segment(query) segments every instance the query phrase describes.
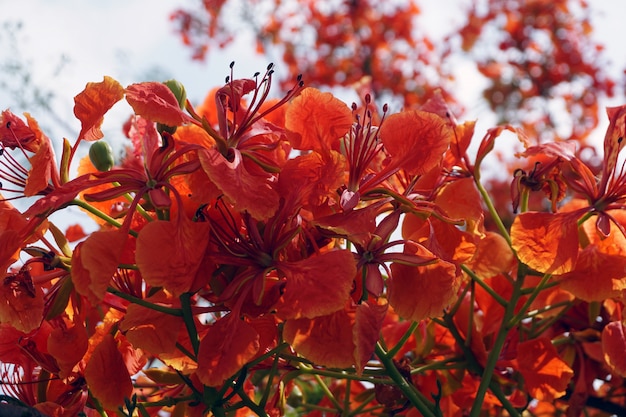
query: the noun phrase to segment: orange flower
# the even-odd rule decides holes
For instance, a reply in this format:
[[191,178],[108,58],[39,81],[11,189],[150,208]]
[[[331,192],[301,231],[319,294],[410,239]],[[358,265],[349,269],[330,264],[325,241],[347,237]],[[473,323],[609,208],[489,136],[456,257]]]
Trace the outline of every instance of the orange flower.
[[566,157],[575,177],[569,177],[565,179],[568,185],[574,190],[584,195],[588,201],[588,205],[568,213],[523,213],[516,218],[511,229],[511,237],[513,248],[517,251],[521,261],[540,272],[563,274],[573,270],[578,256],[578,230],[577,221],[586,214],[596,214],[596,231],[603,236],[608,237],[612,223],[626,236],[626,229],[611,215],[611,210],[621,210],[625,208],[626,192],[626,172],[617,170],[617,158],[623,146],[623,139],[626,134],[626,106],[607,109],[610,122],[604,141],[604,155],[600,180],[598,181],[592,170],[579,159],[560,151],[557,156]]
[[[60,177],[53,148],[49,138],[41,131],[37,122],[28,113],[24,114],[28,123],[28,127],[10,111],[6,110],[2,114],[0,121],[3,127],[0,131],[0,156],[4,156],[4,160],[0,160],[0,179],[11,184],[17,188],[5,188],[4,184],[0,183],[0,191],[9,192],[18,194],[17,198],[25,196],[43,195],[47,194],[54,188],[60,186]],[[21,153],[26,156],[31,165],[30,170],[24,167],[11,155],[7,152],[7,148],[14,149],[19,148]],[[35,154],[31,156],[25,154],[27,150]]]
[[118,348],[116,341],[112,335],[106,334],[94,349],[86,366],[85,371],[85,378],[90,389],[94,396],[101,402],[103,406],[109,409],[117,409],[117,407],[123,405],[125,398],[130,398],[133,388],[128,369]]
[[523,375],[526,388],[531,396],[540,401],[551,401],[564,395],[567,388],[573,375],[573,371],[559,356],[555,348],[549,339],[545,338],[541,338],[523,342],[518,345],[518,351],[517,360],[520,373]]

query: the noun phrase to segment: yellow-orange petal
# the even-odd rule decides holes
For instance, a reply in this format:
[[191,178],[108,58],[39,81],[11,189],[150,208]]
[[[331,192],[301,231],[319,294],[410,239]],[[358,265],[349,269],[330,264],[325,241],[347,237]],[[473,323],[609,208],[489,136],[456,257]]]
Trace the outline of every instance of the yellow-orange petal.
[[586,301],[602,301],[608,298],[615,297],[619,297],[622,293],[623,282],[626,280],[626,257],[619,255],[611,255],[603,253],[599,250],[598,246],[591,244],[579,253],[577,262],[574,270],[556,277],[559,280],[561,288],[570,292],[577,297]]
[[441,117],[433,113],[417,110],[412,110],[394,114],[388,117],[381,126],[379,130],[380,136],[385,148],[399,167],[414,175],[424,174],[439,164],[454,135],[447,121]]
[[511,227],[511,239],[513,248],[515,249],[520,260],[531,268],[542,273],[563,274],[573,270],[578,256],[579,244],[577,222],[581,212],[554,213],[528,212],[517,215]]
[[456,267],[452,264],[442,260],[429,265],[414,267],[397,263],[391,264],[392,277],[389,281],[389,302],[397,313],[405,319],[417,321],[430,317],[440,317],[446,307],[456,299],[456,293],[460,283],[456,273]]
[[520,372],[524,378],[525,385],[531,397],[541,401],[551,401],[564,395],[571,379],[574,374],[572,370],[559,356],[555,348],[549,339],[545,338],[539,338],[519,343],[517,351],[518,355],[517,359]]
[[615,321],[606,325],[602,331],[601,341],[604,360],[609,367],[617,374],[623,377],[626,377],[626,355],[623,353],[626,352],[626,326],[621,322]]

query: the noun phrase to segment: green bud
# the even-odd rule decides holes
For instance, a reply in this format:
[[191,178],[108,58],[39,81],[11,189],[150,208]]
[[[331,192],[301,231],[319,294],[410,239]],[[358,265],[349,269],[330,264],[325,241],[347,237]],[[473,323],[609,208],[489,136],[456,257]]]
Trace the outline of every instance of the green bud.
[[185,88],[182,83],[176,80],[172,79],[167,81],[163,82],[172,92],[176,97],[178,102],[181,109],[185,109],[187,96]]
[[114,165],[114,160],[112,148],[110,146],[107,142],[103,140],[98,141],[93,143],[92,144],[89,150],[89,157],[92,163],[98,170],[102,172],[109,171]]

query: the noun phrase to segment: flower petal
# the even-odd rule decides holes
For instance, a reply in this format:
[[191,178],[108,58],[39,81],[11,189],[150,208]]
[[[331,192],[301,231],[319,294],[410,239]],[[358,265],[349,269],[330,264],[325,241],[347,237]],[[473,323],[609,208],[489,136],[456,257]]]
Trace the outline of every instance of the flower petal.
[[355,347],[354,356],[357,373],[361,374],[365,366],[372,356],[374,352],[376,343],[379,339],[380,332],[387,312],[388,304],[378,304],[375,302],[368,302],[366,301],[356,306],[356,312],[355,321],[352,333],[353,341]]
[[604,359],[607,365],[616,373],[622,377],[626,377],[626,355],[623,354],[626,352],[626,327],[622,322],[614,321],[605,326],[602,332],[601,340]]
[[[74,366],[82,359],[88,348],[88,339],[86,330],[82,321],[78,320],[70,326],[65,325],[53,329],[47,341],[47,347],[48,351],[55,359],[60,369],[60,377],[64,378],[68,377]],[[67,348],[71,346],[71,350]]]
[[[179,331],[182,327],[183,323],[182,318],[167,314],[134,304],[130,304],[120,325],[120,330],[124,332],[128,340],[135,348],[143,350],[152,354],[171,353],[175,348]],[[145,301],[156,302],[149,299]]]
[[614,297],[618,297],[622,294],[621,285],[615,285],[622,282],[626,279],[626,258],[621,255],[611,255],[601,252],[598,246],[591,244],[579,253],[577,262],[574,270],[556,277],[560,282],[562,289],[570,292],[580,299],[587,301],[602,301],[608,298]]
[[169,88],[165,84],[157,82],[142,82],[144,83],[132,84],[126,88],[126,99],[133,109],[136,114],[155,122],[170,126],[179,126],[185,123],[193,123],[194,119],[182,111],[176,97]]
[[72,260],[72,270],[71,277],[77,292],[85,296],[95,305],[104,298],[109,284],[119,265],[127,238],[126,234],[117,230],[111,231],[98,231],[93,233],[82,243],[75,250]]
[[124,89],[117,81],[110,77],[105,76],[103,81],[99,83],[88,83],[83,91],[75,97],[74,115],[81,121],[81,130],[77,138],[89,141],[96,141],[104,136],[100,128],[103,121],[104,114],[116,103],[124,97]]
[[310,318],[329,314],[342,309],[349,297],[356,271],[354,256],[349,250],[336,250],[313,256],[297,262],[282,264],[280,269],[287,277],[283,296],[276,308],[279,316],[284,319],[299,318],[303,317]]
[[571,379],[574,374],[572,370],[559,356],[555,348],[549,339],[545,338],[540,338],[519,343],[517,360],[519,365],[519,369],[524,379],[525,384],[531,397],[541,401],[551,401],[564,395]]
[[529,212],[518,215],[511,226],[511,236],[512,246],[516,251],[520,260],[531,268],[542,273],[562,274],[573,270],[577,259],[579,247],[577,221],[580,216],[580,211],[561,213],[551,213]]
[[209,223],[195,223],[182,216],[177,221],[154,221],[149,223],[140,231],[136,248],[136,262],[146,283],[152,286],[165,288],[177,297],[190,289],[205,252],[208,241]]
[[111,334],[106,334],[100,342],[95,348],[85,369],[84,375],[91,392],[103,405],[106,409],[115,409],[119,406],[124,404],[124,399],[131,396],[133,388],[129,373],[121,354],[117,348],[116,342]]
[[442,161],[444,153],[453,137],[453,133],[447,121],[434,113],[415,110],[394,114],[388,117],[381,126],[379,131],[382,142],[394,161],[402,168],[414,175],[424,174],[436,166]]
[[333,313],[312,319],[304,318],[286,321],[283,331],[283,338],[301,355],[317,364],[329,367],[346,368],[354,365],[354,356],[355,348],[352,329],[355,318],[355,311],[350,309],[342,309]]
[[238,150],[233,150],[234,154],[233,160],[229,161],[214,148],[200,150],[198,154],[202,167],[208,176],[230,201],[238,211],[248,211],[255,219],[267,219],[273,216],[279,206],[279,196],[272,184],[273,180],[271,176],[264,172],[252,172],[245,164],[241,154]]
[[202,383],[212,387],[217,387],[240,370],[250,360],[255,356],[259,349],[259,335],[254,328],[244,321],[231,315],[229,315],[218,320],[211,326],[201,342],[198,354],[198,368],[196,374]]
[[290,102],[285,115],[285,126],[289,140],[293,148],[301,150],[312,150],[325,152],[331,149],[337,150],[341,139],[350,129],[353,122],[352,113],[348,106],[328,92],[321,92],[314,88],[305,88],[298,96]]
[[456,267],[452,264],[442,260],[433,264],[415,267],[396,263],[391,264],[392,277],[389,281],[388,287],[389,291],[389,302],[397,313],[405,319],[417,321],[430,317],[438,317],[442,315],[445,308],[455,300],[459,282],[456,272]]

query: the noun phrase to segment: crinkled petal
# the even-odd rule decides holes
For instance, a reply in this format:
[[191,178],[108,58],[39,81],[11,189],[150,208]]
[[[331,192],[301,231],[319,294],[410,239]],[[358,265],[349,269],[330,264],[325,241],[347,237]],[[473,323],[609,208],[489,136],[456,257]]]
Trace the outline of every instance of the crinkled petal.
[[98,231],[91,234],[75,251],[72,260],[72,271],[71,275],[76,291],[85,296],[95,305],[104,298],[110,282],[118,267],[128,235],[120,231]]
[[105,76],[103,81],[98,83],[88,83],[83,91],[75,97],[74,115],[81,121],[81,130],[77,138],[89,141],[94,141],[100,139],[104,136],[100,128],[103,122],[103,116],[113,105],[123,98],[124,94],[124,89],[117,81],[110,77]]
[[178,126],[187,123],[195,122],[192,118],[181,110],[177,98],[165,84],[157,82],[142,82],[144,83],[132,84],[126,88],[126,99],[133,109],[136,114],[155,122],[170,126]]
[[329,367],[346,368],[354,365],[354,356],[355,348],[352,329],[355,319],[355,311],[351,309],[342,309],[333,313],[312,319],[304,318],[286,321],[283,331],[283,338],[301,355],[317,364]]
[[[82,321],[79,320],[71,326],[61,326],[53,329],[48,339],[47,346],[48,351],[55,359],[60,369],[60,375],[62,379],[68,377],[74,366],[82,359],[88,348],[88,341],[87,332]],[[67,348],[71,346],[71,350]]]
[[212,387],[220,386],[224,381],[237,373],[249,361],[255,356],[259,348],[259,335],[254,328],[244,321],[230,315],[219,319],[210,327],[200,344],[198,355],[198,368],[196,374],[202,383]]
[[208,243],[209,223],[195,223],[181,216],[179,221],[154,221],[149,223],[140,231],[136,248],[136,262],[144,279],[150,286],[163,287],[177,296],[189,290],[193,282]]
[[238,211],[246,211],[257,219],[267,219],[273,216],[279,205],[279,196],[274,187],[272,177],[264,172],[251,172],[246,166],[239,150],[233,150],[233,160],[229,161],[214,148],[202,150],[198,152],[199,158],[203,169],[212,181],[224,194],[228,198]]
[[391,264],[392,277],[389,281],[388,287],[389,291],[389,302],[397,313],[405,319],[417,321],[430,317],[440,317],[446,307],[456,299],[456,293],[459,286],[459,279],[456,273],[456,267],[452,264],[442,260],[433,264],[415,267],[395,263]]
[[295,149],[304,150],[326,151],[332,149],[337,150],[341,139],[349,131],[353,122],[352,113],[348,106],[328,92],[322,92],[314,88],[305,88],[298,96],[290,102],[285,115],[285,126],[290,142]]
[[121,323],[120,328],[125,334],[128,340],[135,348],[143,350],[152,354],[170,353],[175,349],[178,334],[183,325],[183,321],[180,317],[164,313],[134,304],[130,304],[127,308],[126,315]]
[[413,110],[394,114],[388,117],[381,126],[379,131],[382,142],[396,164],[401,168],[414,175],[424,174],[439,164],[453,136],[453,132],[446,120],[436,114],[424,111]]
[[276,308],[280,317],[287,319],[304,317],[309,318],[330,314],[343,308],[345,303],[349,299],[354,277],[356,273],[356,267],[353,254],[346,250],[329,251],[300,261],[281,265],[281,270],[287,276],[283,297]]
[[106,409],[115,409],[119,406],[124,404],[124,398],[130,399],[133,389],[131,379],[121,354],[118,349],[115,340],[112,335],[106,333],[100,343],[96,346],[86,367],[84,372],[85,378],[91,392],[102,404]]
[[598,246],[591,244],[579,253],[577,262],[574,270],[556,277],[560,282],[562,289],[570,292],[580,299],[587,301],[602,301],[608,298],[621,296],[623,283],[626,279],[626,257],[619,255],[611,255],[603,253],[599,250]]
[[626,327],[622,322],[614,321],[604,327],[601,338],[603,355],[606,363],[612,370],[614,372],[622,377],[626,377],[626,355],[623,353],[626,352]]
[[540,338],[519,343],[517,361],[527,389],[531,397],[541,401],[551,401],[564,395],[571,379],[574,374],[572,370],[559,356],[555,348],[549,339],[545,338]]
[[387,304],[378,304],[374,302],[365,301],[356,306],[355,322],[352,333],[354,346],[355,346],[354,357],[357,373],[362,373],[365,366],[372,356],[381,331],[388,306]]
[[516,251],[520,260],[531,268],[542,273],[562,274],[572,271],[576,263],[579,247],[577,222],[581,212],[551,213],[529,212],[518,215],[511,226],[511,236],[512,246]]

